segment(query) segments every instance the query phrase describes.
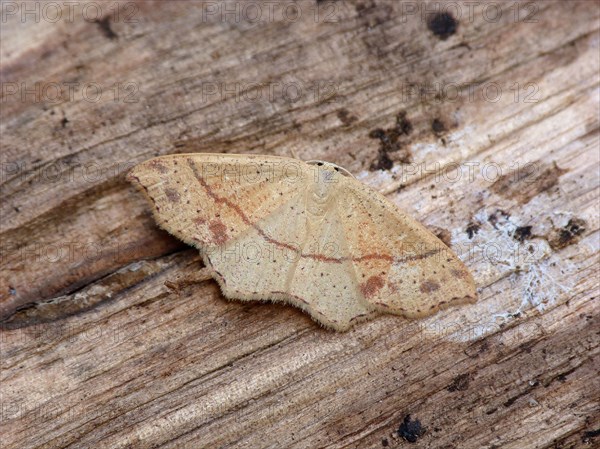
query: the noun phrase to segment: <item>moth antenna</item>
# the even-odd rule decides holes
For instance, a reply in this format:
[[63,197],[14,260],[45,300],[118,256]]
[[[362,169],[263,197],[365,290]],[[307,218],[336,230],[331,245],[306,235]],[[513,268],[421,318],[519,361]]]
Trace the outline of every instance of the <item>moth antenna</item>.
[[339,172],[346,176],[356,179],[354,175],[349,171],[343,167],[333,163],[321,160],[310,160],[305,162],[310,165],[319,165],[328,164],[334,166],[335,170]]

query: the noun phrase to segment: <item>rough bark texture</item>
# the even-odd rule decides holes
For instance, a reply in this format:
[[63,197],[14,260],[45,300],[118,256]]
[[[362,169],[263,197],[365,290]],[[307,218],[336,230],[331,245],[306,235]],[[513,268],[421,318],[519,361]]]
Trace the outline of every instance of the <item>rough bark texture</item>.
[[[236,2],[142,2],[63,5],[59,21],[48,3],[3,2],[1,32],[1,272],[0,276],[1,362],[1,444],[3,448],[262,447],[584,448],[600,444],[598,287],[599,5],[593,1],[474,4],[356,0],[262,4],[261,10]],[[197,253],[156,228],[145,199],[123,180],[128,167],[155,155],[194,151],[269,154],[328,160],[345,167],[427,225],[456,251],[475,275],[480,301],[417,322],[386,315],[342,335],[324,330],[295,308],[271,304],[243,304],[223,299],[215,282],[206,277]],[[196,274],[198,282],[174,290],[164,285]]]

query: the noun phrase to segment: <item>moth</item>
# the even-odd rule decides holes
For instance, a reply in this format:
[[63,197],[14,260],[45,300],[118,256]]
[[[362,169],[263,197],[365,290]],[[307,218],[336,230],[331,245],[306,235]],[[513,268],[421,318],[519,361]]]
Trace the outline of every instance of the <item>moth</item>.
[[425,317],[452,305],[476,301],[476,289],[472,276],[458,257],[437,237],[375,190],[360,182],[344,169],[332,163],[321,161],[303,161],[279,156],[193,153],[156,157],[133,167],[127,179],[144,192],[152,206],[154,217],[159,226],[178,238],[200,250],[204,262],[226,298],[244,301],[270,301],[290,304],[303,310],[324,327],[345,332],[358,322],[386,313],[412,318]]

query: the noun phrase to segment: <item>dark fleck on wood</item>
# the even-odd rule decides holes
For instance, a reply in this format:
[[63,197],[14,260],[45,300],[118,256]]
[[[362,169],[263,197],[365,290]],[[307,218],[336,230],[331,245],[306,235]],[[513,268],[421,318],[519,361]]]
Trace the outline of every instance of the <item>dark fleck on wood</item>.
[[557,184],[561,175],[565,174],[568,171],[558,167],[556,163],[548,164],[540,161],[533,163],[529,163],[502,176],[492,184],[491,190],[504,197],[518,202],[522,204],[528,203],[531,199],[543,192],[546,192]]
[[587,225],[584,220],[577,218],[572,218],[564,227],[554,230],[549,239],[550,244],[554,250],[558,250],[576,243],[585,231]]
[[469,223],[465,231],[470,239],[472,239],[474,235],[478,233],[480,228],[480,227],[478,224],[474,223]]
[[427,23],[429,30],[433,32],[439,39],[444,40],[456,33],[458,26],[458,22],[453,16],[450,12],[444,12],[442,13],[436,13],[430,17]]
[[452,384],[448,385],[447,390],[451,392],[460,391],[464,391],[468,389],[469,383],[471,377],[470,374],[461,374],[453,379]]
[[403,421],[398,429],[398,435],[405,440],[411,443],[415,443],[421,436],[425,434],[426,430],[421,424],[421,422],[417,419],[412,420],[410,415],[406,415]]
[[532,232],[531,234],[532,226],[520,226],[515,229],[513,236],[514,239],[520,242],[524,242],[526,240],[532,237]]

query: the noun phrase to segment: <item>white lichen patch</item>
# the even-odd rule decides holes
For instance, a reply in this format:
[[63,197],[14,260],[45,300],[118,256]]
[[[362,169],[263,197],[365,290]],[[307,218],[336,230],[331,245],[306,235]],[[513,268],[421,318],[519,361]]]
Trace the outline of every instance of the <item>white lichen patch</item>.
[[402,174],[404,169],[401,164],[396,164],[389,170],[379,170],[373,171],[363,170],[355,174],[356,179],[369,185],[376,190],[387,186],[392,183],[396,182]]
[[454,340],[465,341],[476,339],[498,330],[499,326],[526,313],[535,312],[540,313],[557,304],[558,298],[567,296],[574,282],[569,275],[574,272],[576,266],[553,251],[544,235],[537,235],[516,217],[510,216],[502,211],[494,211],[483,210],[474,216],[470,233],[463,230],[454,230],[452,237],[452,246],[468,266],[479,288],[479,304],[464,311],[461,321],[455,332],[447,333],[448,337]]

